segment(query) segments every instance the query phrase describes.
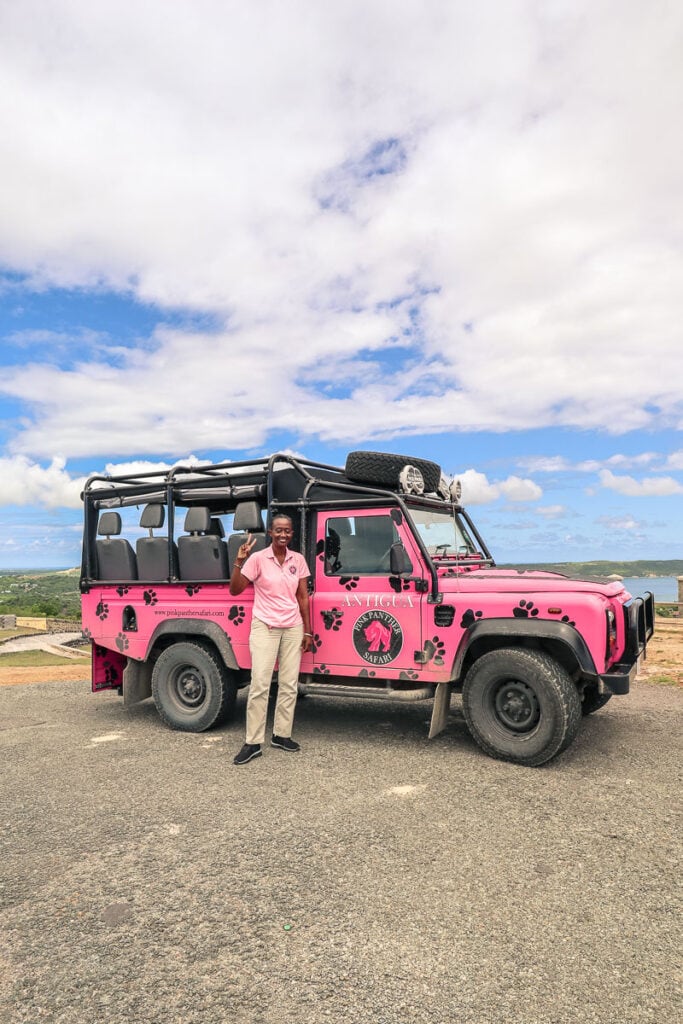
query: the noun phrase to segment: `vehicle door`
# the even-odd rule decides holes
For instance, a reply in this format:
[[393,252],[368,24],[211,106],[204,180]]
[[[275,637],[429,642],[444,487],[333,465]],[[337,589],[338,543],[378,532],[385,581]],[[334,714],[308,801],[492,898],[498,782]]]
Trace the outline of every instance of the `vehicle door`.
[[[422,666],[415,656],[422,648],[422,603],[426,596],[421,592],[424,573],[418,549],[400,510],[395,508],[347,512],[334,511],[318,513],[317,525],[316,572],[312,619],[314,672],[318,675],[375,676],[379,678],[417,679]],[[392,544],[402,544],[412,569],[409,574],[392,575],[390,565]]]

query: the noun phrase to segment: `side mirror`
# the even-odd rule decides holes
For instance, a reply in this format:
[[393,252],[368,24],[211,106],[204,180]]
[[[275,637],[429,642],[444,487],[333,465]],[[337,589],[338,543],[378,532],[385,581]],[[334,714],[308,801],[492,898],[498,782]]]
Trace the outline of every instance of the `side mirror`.
[[413,565],[402,543],[400,541],[392,544],[390,550],[390,570],[391,574],[400,576],[405,574],[410,575],[413,571]]

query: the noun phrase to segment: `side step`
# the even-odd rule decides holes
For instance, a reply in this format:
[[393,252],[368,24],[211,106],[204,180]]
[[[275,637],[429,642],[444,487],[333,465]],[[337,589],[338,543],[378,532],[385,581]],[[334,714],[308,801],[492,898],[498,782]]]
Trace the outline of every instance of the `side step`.
[[430,699],[434,697],[437,689],[433,685],[407,690],[400,690],[394,689],[390,686],[362,685],[351,685],[333,682],[327,683],[312,682],[310,676],[306,676],[299,683],[298,689],[300,694],[345,697],[363,697],[376,700],[406,702]]

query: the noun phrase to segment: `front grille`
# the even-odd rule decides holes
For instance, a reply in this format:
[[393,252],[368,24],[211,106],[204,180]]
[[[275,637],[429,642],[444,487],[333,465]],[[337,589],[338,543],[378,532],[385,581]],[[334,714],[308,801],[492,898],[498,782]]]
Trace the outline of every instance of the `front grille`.
[[654,595],[648,591],[644,596],[634,598],[624,605],[624,610],[626,630],[626,654],[635,660],[644,650],[649,639],[652,635],[654,628]]

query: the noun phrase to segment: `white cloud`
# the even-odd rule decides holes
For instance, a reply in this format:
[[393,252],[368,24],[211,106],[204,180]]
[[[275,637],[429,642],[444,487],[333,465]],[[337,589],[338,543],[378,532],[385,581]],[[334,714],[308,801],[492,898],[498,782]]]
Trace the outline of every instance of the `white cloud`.
[[529,472],[558,473],[580,472],[585,473],[595,473],[604,468],[627,468],[647,466],[657,462],[662,462],[665,456],[654,452],[646,452],[633,455],[626,455],[618,453],[601,460],[591,459],[586,459],[573,462],[562,456],[541,456],[525,457],[517,460],[518,464]]
[[599,475],[602,486],[629,497],[650,497],[683,494],[683,485],[670,476],[648,477],[639,481],[631,476],[618,476],[607,470],[603,470]]
[[623,531],[629,533],[635,533],[642,534],[642,524],[629,515],[623,516],[603,516],[598,518],[597,522],[611,530]]
[[514,502],[534,501],[539,499],[543,493],[540,487],[529,479],[523,479],[516,476],[510,476],[504,480],[491,482],[484,473],[468,468],[465,472],[455,475],[462,483],[462,500],[465,506],[485,504],[504,498]]
[[0,263],[30,277],[37,287],[114,288],[165,308],[183,306],[215,314],[223,329],[205,333],[159,328],[147,348],[119,353],[115,366],[94,340],[79,362],[7,366],[0,387],[30,414],[18,425],[12,451],[34,457],[149,453],[262,446],[273,429],[342,442],[433,432],[575,426],[618,432],[676,422],[681,416],[683,277],[677,252],[683,156],[675,132],[683,68],[672,44],[682,24],[676,5],[542,5],[526,0],[481,7],[442,0],[310,3],[226,5],[210,0],[170,8],[159,0],[113,7],[76,0],[56,0],[47,19],[39,0],[25,0],[2,10],[0,89],[13,99],[3,111],[3,188],[0,194]]
[[683,448],[677,451],[672,453],[667,457],[665,468],[671,470],[683,470]]
[[566,507],[560,504],[553,504],[555,505],[539,506],[535,509],[536,514],[544,518],[549,520],[561,518],[565,515],[567,511]]
[[77,508],[81,506],[80,495],[85,481],[84,477],[72,478],[65,469],[66,461],[62,458],[55,457],[47,467],[21,456],[7,458],[0,458],[0,479],[2,479],[2,505],[41,505],[47,508],[65,507],[70,508]]

